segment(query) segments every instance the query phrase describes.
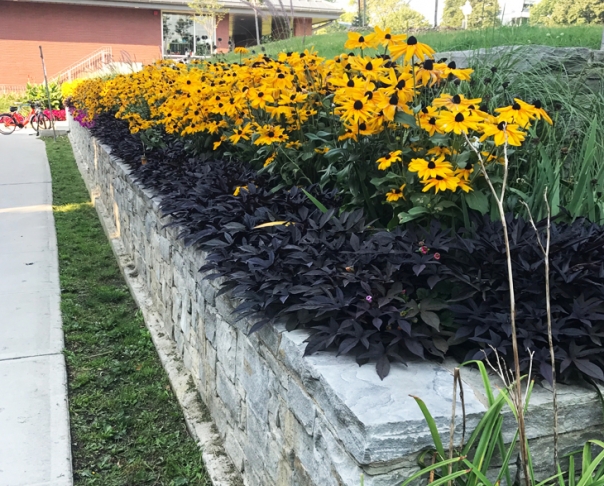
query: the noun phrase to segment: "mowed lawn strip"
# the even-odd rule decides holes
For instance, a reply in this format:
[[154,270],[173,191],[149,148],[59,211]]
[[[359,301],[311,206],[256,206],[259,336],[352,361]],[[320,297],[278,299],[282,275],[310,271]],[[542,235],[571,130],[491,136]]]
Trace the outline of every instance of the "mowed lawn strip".
[[149,485],[160,486],[209,485],[199,449],[187,432],[182,412],[157,355],[149,333],[124,281],[75,162],[69,140],[63,136],[55,142],[47,138],[46,145],[52,176],[54,213],[58,242],[62,313],[68,372],[74,479],[76,485],[128,486]]

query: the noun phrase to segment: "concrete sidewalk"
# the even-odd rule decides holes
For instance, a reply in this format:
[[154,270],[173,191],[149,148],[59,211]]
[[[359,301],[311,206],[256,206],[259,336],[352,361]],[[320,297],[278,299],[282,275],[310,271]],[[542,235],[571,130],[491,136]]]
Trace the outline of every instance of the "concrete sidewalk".
[[72,486],[71,451],[65,361],[62,352],[64,346],[61,320],[57,249],[52,204],[51,177],[44,144],[31,131],[19,130],[8,136],[0,135],[0,486]]

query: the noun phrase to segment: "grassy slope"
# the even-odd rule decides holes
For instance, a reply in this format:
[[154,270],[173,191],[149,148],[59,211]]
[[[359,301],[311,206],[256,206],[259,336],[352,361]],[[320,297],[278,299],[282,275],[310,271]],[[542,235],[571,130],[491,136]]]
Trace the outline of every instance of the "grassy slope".
[[[526,26],[514,27],[503,27],[494,29],[459,31],[428,31],[417,34],[419,40],[433,47],[437,52],[473,49],[505,45],[544,45],[560,47],[578,46],[599,49],[602,36],[602,25],[586,26],[554,27],[556,28]],[[267,53],[273,55],[283,51],[298,51],[313,47],[323,56],[330,58],[344,51],[343,46],[347,36],[346,32],[318,35],[305,38],[296,38],[270,43],[264,46]],[[239,56],[230,54],[228,60],[238,60]]]
[[46,141],[53,182],[54,213],[57,230],[62,298],[61,305],[64,326],[68,372],[74,475],[76,485],[122,486],[155,485],[175,486],[208,484],[198,447],[187,433],[183,417],[141,316],[125,284],[75,163],[69,141],[63,137],[56,141]]

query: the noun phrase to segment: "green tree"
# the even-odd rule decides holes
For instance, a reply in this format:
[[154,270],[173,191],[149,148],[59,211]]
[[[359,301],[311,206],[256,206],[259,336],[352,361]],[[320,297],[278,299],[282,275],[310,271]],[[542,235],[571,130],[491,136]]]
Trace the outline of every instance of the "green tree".
[[[490,27],[494,25],[500,25],[501,20],[499,16],[500,9],[498,0],[470,0],[473,10],[468,20],[468,28],[483,28]],[[454,28],[461,28],[464,17],[461,8],[467,0],[445,0],[444,10],[441,25]]]
[[604,2],[601,0],[543,0],[531,8],[530,15],[530,24],[552,25],[586,24],[597,23],[604,23]]
[[422,28],[431,26],[424,16],[409,6],[408,1],[394,0],[367,0],[367,10],[371,26],[378,26],[382,28],[389,27],[396,32],[406,31],[409,28]]

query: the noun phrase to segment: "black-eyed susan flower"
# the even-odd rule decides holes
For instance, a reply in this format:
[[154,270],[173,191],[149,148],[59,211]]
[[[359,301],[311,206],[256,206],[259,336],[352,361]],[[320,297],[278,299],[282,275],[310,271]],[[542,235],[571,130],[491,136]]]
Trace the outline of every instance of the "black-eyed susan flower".
[[409,63],[416,56],[421,62],[427,57],[431,57],[435,52],[431,47],[426,44],[420,43],[415,36],[411,36],[404,42],[393,43],[390,47],[390,51],[393,59],[396,60],[402,56],[404,56],[404,63]]
[[499,120],[499,117],[495,123],[484,123],[480,126],[483,133],[480,139],[481,142],[492,136],[496,146],[500,146],[506,144],[506,143],[513,146],[521,146],[526,136],[526,134],[520,130],[519,125],[515,124],[509,124],[504,121]]
[[254,145],[268,145],[285,141],[289,138],[284,132],[284,130],[281,126],[266,125],[258,127],[257,132],[260,136],[254,140]]
[[401,150],[392,151],[392,152],[380,158],[376,161],[379,170],[385,170],[390,167],[393,163],[402,161],[401,156],[402,152]]
[[408,167],[409,172],[417,172],[419,177],[425,180],[439,176],[442,177],[453,175],[453,168],[451,164],[444,160],[444,155],[435,159],[429,161],[424,159],[416,158],[412,159]]
[[376,45],[381,45],[385,47],[388,47],[395,43],[399,43],[404,41],[408,37],[404,34],[392,34],[390,27],[382,30],[379,26],[375,26],[374,31],[374,35],[373,40]]
[[470,68],[466,68],[462,69],[457,67],[455,61],[451,61],[446,67],[445,72],[445,76],[449,76],[449,75],[453,76],[462,81],[469,81],[471,78],[471,74],[475,71]]
[[402,198],[404,200],[405,200],[404,191],[406,184],[402,184],[399,188],[395,188],[390,191],[386,193],[386,201],[389,202],[395,202]]
[[460,182],[458,178],[452,175],[447,175],[443,176],[437,175],[438,176],[421,181],[424,185],[422,192],[426,192],[433,188],[435,189],[435,193],[448,190],[452,191],[456,190]]
[[501,121],[505,121],[507,123],[514,123],[527,128],[530,124],[531,119],[535,118],[535,113],[533,107],[527,103],[520,104],[516,98],[512,105],[495,109],[495,112],[499,113],[498,117]]
[[469,130],[477,130],[480,122],[482,121],[481,118],[475,115],[470,111],[461,111],[457,112],[441,111],[437,119],[437,125],[443,132],[448,133],[452,132],[458,135],[463,133],[467,134]]
[[482,100],[481,98],[472,99],[468,99],[462,94],[458,94],[452,95],[444,93],[438,97],[433,100],[432,105],[435,107],[443,107],[451,111],[459,111],[467,109],[470,105],[479,106]]
[[249,50],[244,47],[235,47],[234,52],[236,54],[248,54],[249,52]]
[[342,119],[356,123],[369,120],[373,113],[372,104],[368,102],[367,98],[365,97],[358,99],[349,99],[343,102],[336,110],[340,115]]
[[355,49],[357,48],[364,49],[373,47],[373,43],[374,37],[370,34],[365,36],[357,32],[348,32],[348,39],[344,45],[345,49]]
[[233,134],[229,138],[232,144],[237,144],[241,139],[246,140],[250,140],[253,130],[249,123],[246,125],[235,128]]
[[535,100],[530,104],[523,101],[515,97],[515,102],[519,104],[523,109],[531,112],[533,116],[532,117],[540,120],[543,119],[552,126],[553,122],[547,113],[543,108],[541,101]]

